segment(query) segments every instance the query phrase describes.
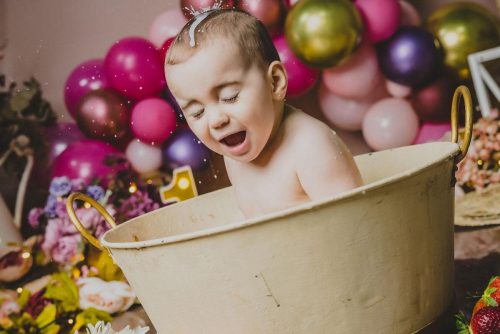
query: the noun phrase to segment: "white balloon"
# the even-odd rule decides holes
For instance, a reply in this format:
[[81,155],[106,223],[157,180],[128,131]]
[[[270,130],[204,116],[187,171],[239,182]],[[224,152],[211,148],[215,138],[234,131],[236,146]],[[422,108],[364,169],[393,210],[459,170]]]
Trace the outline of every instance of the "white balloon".
[[162,46],[165,41],[169,38],[176,36],[187,22],[187,20],[180,9],[172,9],[174,10],[169,10],[157,16],[153,21],[150,28],[149,35],[149,40],[158,48]]
[[127,147],[125,153],[128,160],[131,164],[133,169],[137,172],[141,174],[152,172],[156,170],[161,166],[162,162],[162,152],[159,147],[146,144],[136,139],[130,142]]

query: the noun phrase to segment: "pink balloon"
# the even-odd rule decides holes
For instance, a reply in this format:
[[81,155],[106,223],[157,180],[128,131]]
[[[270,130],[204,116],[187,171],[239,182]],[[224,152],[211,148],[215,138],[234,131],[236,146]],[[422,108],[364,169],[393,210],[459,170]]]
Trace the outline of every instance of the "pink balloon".
[[153,21],[150,27],[149,34],[149,40],[158,48],[162,46],[165,41],[169,38],[174,37],[179,33],[182,28],[187,22],[187,20],[180,9],[173,9],[165,12],[157,16]]
[[159,98],[149,98],[141,101],[134,106],[131,117],[131,127],[132,131],[137,138],[146,143],[150,143],[151,145],[160,144],[168,138],[174,131],[176,127],[176,113],[172,107],[165,101]]
[[327,69],[323,73],[322,80],[326,87],[332,92],[340,96],[355,98],[363,98],[369,94],[380,82],[381,78],[381,74],[378,65],[377,57],[374,49],[370,41],[364,41],[358,51],[348,59],[346,63],[339,66]]
[[356,0],[355,4],[363,17],[368,37],[374,43],[381,41],[388,38],[396,31],[399,26],[401,17],[401,7],[397,0]]
[[398,83],[386,79],[385,82],[386,88],[390,95],[394,97],[404,98],[410,95],[412,91],[411,87],[402,85]]
[[91,182],[95,179],[100,179],[102,184],[106,185],[109,177],[120,168],[117,166],[110,167],[105,164],[106,158],[112,156],[121,156],[121,153],[111,145],[97,140],[82,140],[71,144],[58,156],[54,163],[52,173],[52,177],[61,176],[66,176],[71,179],[81,179],[87,184]]
[[387,96],[387,94],[382,86],[374,91],[363,99],[354,99],[342,97],[334,94],[326,88],[326,86],[322,84],[319,89],[319,102],[321,111],[329,122],[336,127],[345,130],[354,131],[361,130],[364,117],[371,105],[381,98]]
[[152,172],[156,170],[161,166],[162,162],[162,152],[160,147],[149,145],[138,140],[132,140],[127,147],[125,154],[133,169],[137,172],[141,174],[148,173]]
[[111,86],[126,96],[136,99],[140,99],[158,94],[164,89],[166,85],[163,68],[159,54],[154,45],[145,39],[137,37],[129,37],[117,41],[109,50],[105,58],[105,71]]
[[420,15],[417,10],[412,4],[407,1],[403,0],[399,0],[399,4],[401,8],[401,20],[400,24],[403,25],[421,26],[421,19]]
[[111,87],[110,85],[104,71],[104,60],[100,59],[94,59],[82,63],[75,67],[68,77],[65,84],[64,98],[67,109],[70,115],[75,119],[76,112],[76,108],[82,97],[90,91]]
[[419,125],[418,118],[410,103],[404,99],[396,98],[386,98],[375,103],[368,111],[363,121],[362,131],[365,139],[369,146],[376,150],[381,150],[409,145],[413,142],[418,132]]
[[447,132],[451,131],[451,126],[449,122],[444,123],[425,123],[422,125],[414,142],[415,144],[419,144],[429,142],[441,141],[446,133]]
[[304,94],[312,88],[316,82],[319,75],[318,71],[310,68],[303,63],[297,58],[295,56],[287,44],[284,35],[280,35],[273,39],[273,42],[279,54],[281,60],[285,67],[288,77],[288,84],[287,97],[296,97]]

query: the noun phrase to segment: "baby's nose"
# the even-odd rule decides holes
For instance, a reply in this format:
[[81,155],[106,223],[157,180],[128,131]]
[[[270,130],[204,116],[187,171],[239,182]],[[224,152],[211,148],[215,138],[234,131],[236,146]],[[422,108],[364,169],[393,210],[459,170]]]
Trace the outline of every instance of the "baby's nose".
[[219,110],[213,110],[210,114],[210,126],[214,129],[219,129],[223,127],[229,123],[229,116],[225,113]]

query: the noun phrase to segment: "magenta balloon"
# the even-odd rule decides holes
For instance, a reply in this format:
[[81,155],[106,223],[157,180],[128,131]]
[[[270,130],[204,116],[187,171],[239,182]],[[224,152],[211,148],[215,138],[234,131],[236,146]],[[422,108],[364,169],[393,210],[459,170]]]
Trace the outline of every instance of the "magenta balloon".
[[417,136],[414,142],[416,144],[439,141],[443,141],[446,133],[451,131],[451,125],[449,121],[444,123],[424,123],[421,127]]
[[106,157],[119,155],[122,156],[119,151],[109,144],[95,140],[83,140],[71,144],[59,155],[54,163],[52,173],[52,177],[61,176],[66,176],[71,179],[82,179],[85,183],[89,183],[98,178],[105,186],[107,183],[107,177],[117,171],[117,167],[110,167],[105,164]]
[[104,60],[100,59],[94,59],[81,63],[71,72],[66,81],[65,85],[64,98],[67,109],[71,116],[75,119],[76,112],[76,108],[82,97],[90,91],[111,87],[104,70]]
[[136,138],[150,145],[161,144],[175,131],[177,124],[176,120],[177,116],[175,110],[165,101],[159,98],[149,98],[141,101],[135,105],[132,111],[130,126]]
[[383,150],[412,144],[418,132],[419,126],[418,118],[410,103],[404,99],[396,98],[386,98],[377,102],[368,110],[363,121],[362,131],[365,139],[369,146],[376,150]]
[[365,97],[372,92],[377,85],[379,85],[382,77],[378,65],[377,55],[370,41],[364,41],[358,51],[348,59],[346,63],[339,66],[327,69],[323,72],[322,81],[330,91],[341,96],[359,99]]
[[280,35],[273,39],[273,42],[279,54],[281,60],[284,65],[288,75],[288,85],[287,96],[292,97],[296,97],[304,94],[312,88],[318,79],[319,73],[318,71],[310,68],[303,63],[297,58],[295,56],[287,44],[284,35]]
[[388,38],[396,31],[400,23],[401,17],[401,8],[398,0],[356,0],[355,4],[363,17],[368,36],[371,41],[375,43]]
[[104,67],[111,86],[126,96],[136,99],[140,99],[158,94],[166,85],[163,68],[160,57],[154,45],[146,39],[138,37],[130,37],[119,40],[111,47],[106,56]]

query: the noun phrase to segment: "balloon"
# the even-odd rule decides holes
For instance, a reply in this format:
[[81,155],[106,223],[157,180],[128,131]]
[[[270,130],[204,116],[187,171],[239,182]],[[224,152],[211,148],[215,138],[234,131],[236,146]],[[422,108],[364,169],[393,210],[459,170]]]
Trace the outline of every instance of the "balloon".
[[45,156],[47,157],[49,164],[52,164],[57,157],[72,143],[80,141],[86,139],[85,135],[79,130],[78,126],[74,123],[63,123],[57,123],[49,127],[42,127],[43,135],[45,138],[48,145],[48,151]]
[[494,47],[500,45],[500,30],[498,29],[499,19],[482,6],[472,3],[459,2],[449,4],[442,7],[436,11],[429,17],[427,25],[439,41],[445,51],[445,64],[454,69],[461,78],[466,79],[470,76],[467,59],[469,54]]
[[377,58],[375,51],[369,41],[364,41],[359,50],[355,53],[342,65],[324,70],[322,77],[323,82],[330,91],[337,95],[349,98],[362,98],[368,95],[380,82],[381,78],[381,74],[379,70]]
[[83,97],[76,109],[76,120],[79,127],[86,136],[93,139],[103,140],[117,146],[121,146],[130,140],[129,122],[130,120],[130,111],[126,100],[113,90],[107,89],[92,91]]
[[420,86],[425,84],[432,80],[436,75],[441,65],[441,55],[436,47],[434,37],[428,32],[422,28],[411,26],[403,26],[392,37],[380,44],[378,56],[382,73],[390,80],[403,85],[414,87]]
[[427,142],[442,141],[444,136],[446,132],[451,131],[451,126],[449,122],[444,123],[425,123],[422,125],[414,142],[416,144],[426,143]]
[[66,81],[65,85],[64,98],[67,109],[70,115],[75,118],[77,104],[78,104],[83,96],[90,91],[105,88],[109,88],[110,84],[104,72],[104,61],[101,59],[93,59],[80,64],[71,72]]
[[162,162],[162,152],[160,148],[156,146],[146,144],[137,139],[131,141],[128,145],[125,152],[127,159],[130,163],[133,169],[137,172],[141,174],[149,173],[155,171],[161,166]]
[[234,0],[180,0],[180,4],[182,12],[187,19],[191,19],[194,15],[193,14],[194,11],[198,12],[207,10],[208,9],[213,8],[218,5],[218,8],[222,8],[229,9],[234,7]]
[[418,118],[410,103],[403,99],[395,98],[387,98],[379,101],[373,105],[367,112],[363,121],[362,129],[364,137],[369,146],[376,150],[381,150],[409,145],[413,142],[418,132],[419,126]]
[[385,80],[385,82],[386,88],[390,95],[394,97],[404,98],[410,95],[412,91],[411,87],[399,84],[395,82],[389,80]]
[[247,12],[252,15],[258,19],[264,24],[271,34],[277,33],[280,29],[283,16],[281,0],[268,0],[264,1],[260,0],[239,0],[238,3],[237,8]]
[[87,184],[91,183],[95,179],[100,179],[105,186],[107,178],[108,178],[120,168],[117,166],[108,167],[105,163],[106,158],[112,156],[121,156],[121,153],[111,145],[97,140],[82,140],[71,144],[58,156],[54,163],[52,173],[52,177],[62,176],[66,176],[71,179],[80,179]]
[[158,50],[160,55],[160,58],[162,62],[162,64],[165,64],[166,56],[169,48],[175,39],[175,37],[171,37],[166,40]]
[[140,99],[160,93],[165,86],[165,80],[163,68],[160,57],[153,44],[145,39],[137,37],[131,37],[122,39],[115,43],[108,52],[105,58],[105,70],[112,87],[128,97]]
[[149,40],[157,47],[161,47],[166,40],[176,36],[187,22],[187,21],[181,10],[177,9],[173,9],[162,13],[155,18],[152,23],[150,27],[149,34]]
[[195,170],[205,168],[210,157],[210,150],[202,144],[198,138],[188,129],[179,129],[174,135],[167,140],[163,146],[163,155],[164,163],[172,169],[188,165]]
[[399,0],[399,4],[401,9],[401,20],[400,25],[405,25],[420,26],[421,24],[421,19],[420,15],[417,10],[410,2],[403,0]]
[[450,120],[452,99],[455,89],[458,85],[458,79],[454,73],[446,73],[425,87],[415,90],[411,97],[411,102],[421,120],[432,122],[441,122]]
[[322,112],[328,121],[336,127],[345,130],[354,131],[361,130],[364,117],[371,105],[381,98],[388,96],[382,86],[369,94],[362,99],[355,99],[347,98],[336,95],[327,89],[326,85],[321,85],[319,91],[319,103]]
[[401,15],[401,8],[397,0],[356,0],[355,4],[362,15],[368,38],[375,43],[386,39],[392,35],[397,29],[400,23]]
[[358,47],[362,39],[363,27],[361,16],[352,3],[348,0],[300,0],[288,13],[285,25],[285,33],[288,44],[296,56],[309,66],[324,68],[342,64]]
[[141,101],[134,106],[131,117],[131,127],[132,131],[137,138],[145,143],[153,144],[160,144],[164,141],[175,131],[176,125],[176,114],[173,108],[165,101],[159,98],[149,98]]
[[282,2],[284,6],[284,8],[288,10],[289,9],[299,1],[300,0],[283,0]]
[[286,70],[288,77],[288,82],[287,97],[296,97],[304,94],[312,88],[316,82],[319,75],[317,70],[309,68],[298,59],[295,56],[288,46],[283,35],[281,35],[274,38],[273,42],[279,54],[281,60]]

